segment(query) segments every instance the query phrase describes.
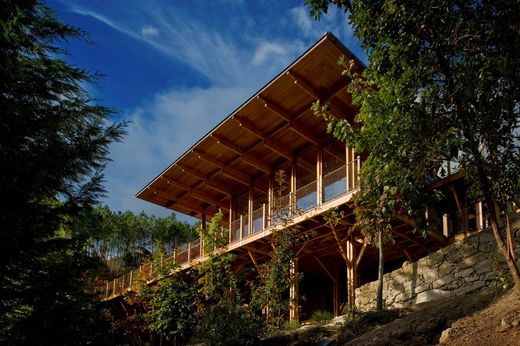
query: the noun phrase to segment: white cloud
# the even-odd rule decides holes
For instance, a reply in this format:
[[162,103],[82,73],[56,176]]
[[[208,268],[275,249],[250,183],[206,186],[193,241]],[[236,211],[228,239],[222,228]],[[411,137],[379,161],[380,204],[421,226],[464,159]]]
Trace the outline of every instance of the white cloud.
[[146,26],[142,28],[141,31],[142,36],[147,37],[156,37],[159,35],[159,31],[156,27],[152,26]]
[[132,122],[127,135],[122,143],[114,143],[111,148],[111,154],[112,160],[105,171],[106,181],[106,187],[109,192],[107,199],[112,209],[117,210],[152,211],[156,214],[165,208],[158,208],[148,203],[136,199],[134,195],[192,145],[196,140],[204,135],[242,103],[253,91],[247,88],[239,87],[211,87],[206,89],[196,88],[181,90],[173,90],[157,94],[151,102],[133,111],[129,118]]
[[300,31],[305,37],[315,39],[319,37],[323,34],[319,29],[317,24],[313,18],[309,15],[308,9],[302,6],[297,6],[299,7],[292,8],[289,12],[291,16],[295,22]]

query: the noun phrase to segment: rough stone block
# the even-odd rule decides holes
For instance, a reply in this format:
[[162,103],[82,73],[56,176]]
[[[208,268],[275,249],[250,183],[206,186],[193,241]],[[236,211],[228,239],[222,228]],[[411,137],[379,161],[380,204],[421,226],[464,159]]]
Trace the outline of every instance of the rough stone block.
[[428,283],[429,282],[431,282],[435,280],[439,277],[437,268],[425,268],[422,273],[424,278],[424,281]]
[[446,296],[450,294],[450,292],[445,290],[435,289],[433,289],[428,291],[422,292],[421,293],[417,295],[415,302],[417,304],[434,300],[439,299]]
[[455,278],[463,278],[475,272],[473,268],[467,268],[454,273]]
[[446,275],[451,273],[453,269],[453,265],[451,263],[443,262],[439,267],[438,277],[443,277]]

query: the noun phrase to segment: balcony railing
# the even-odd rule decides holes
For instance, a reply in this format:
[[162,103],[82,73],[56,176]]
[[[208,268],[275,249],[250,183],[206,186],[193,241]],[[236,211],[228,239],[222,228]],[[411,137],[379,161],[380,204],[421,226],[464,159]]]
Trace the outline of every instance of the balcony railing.
[[483,204],[479,202],[473,206],[449,213],[443,214],[442,226],[444,235],[448,237],[454,235],[461,233],[479,230],[487,227],[487,219],[483,208]]
[[[292,192],[278,198],[274,198],[269,209],[269,204],[265,203],[250,214],[241,215],[229,224],[229,244],[237,243],[257,234],[279,225],[285,220],[307,213],[323,203],[328,203],[340,197],[352,192],[358,188],[358,181],[357,176],[359,171],[360,163],[358,159],[322,176],[321,182],[313,181]],[[139,268],[121,277],[105,283],[95,288],[95,292],[108,297],[120,294],[131,288],[138,278],[153,278],[153,265],[150,264]],[[184,265],[193,261],[204,255],[201,242],[198,240],[179,246],[177,250],[164,256],[158,265],[162,266],[165,262],[175,259],[177,265]],[[319,183],[321,183],[321,191],[319,191]]]

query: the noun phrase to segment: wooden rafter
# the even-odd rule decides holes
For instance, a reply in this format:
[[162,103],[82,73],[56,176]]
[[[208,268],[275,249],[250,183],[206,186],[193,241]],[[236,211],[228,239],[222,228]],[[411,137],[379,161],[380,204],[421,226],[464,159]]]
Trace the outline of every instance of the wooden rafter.
[[229,210],[229,205],[228,205],[222,201],[215,199],[208,195],[198,192],[193,188],[187,185],[175,180],[171,180],[163,176],[159,177],[169,185],[174,186],[181,189],[185,191],[185,196],[190,196],[201,201],[211,204],[220,208],[224,210]]
[[270,171],[270,167],[259,159],[253,156],[221,136],[216,134],[212,134],[212,136],[217,142],[219,144],[225,147],[239,155],[241,160],[247,164],[268,174]]
[[295,73],[290,70],[286,72],[287,75],[293,79],[295,85],[296,85],[309,95],[319,101],[320,97],[320,96],[317,90],[308,83],[305,81]]
[[200,205],[189,202],[184,200],[180,200],[168,194],[163,191],[148,187],[148,189],[152,191],[155,195],[159,196],[162,199],[166,201],[167,207],[170,207],[174,205],[179,205],[183,206],[187,209],[190,209],[198,213],[202,213],[207,208],[205,208]]
[[222,173],[227,176],[249,187],[250,177],[244,173],[231,167],[228,167],[228,165],[218,160],[199,150],[195,149],[194,148],[193,153],[201,159],[221,169]]
[[392,231],[395,234],[415,244],[420,246],[423,250],[428,251],[429,251],[428,247],[425,244],[425,243],[417,239],[412,237],[404,232],[401,231],[397,229],[393,228]]
[[[290,151],[286,149],[283,145],[271,139],[264,133],[258,129],[251,123],[244,119],[240,119],[234,118],[239,124],[242,127],[254,135],[263,140],[263,145],[270,150],[279,155],[290,161],[292,161],[295,155]],[[314,165],[307,162],[308,161],[300,160],[299,159],[298,164],[312,173],[315,170]]]
[[177,167],[182,170],[181,171],[186,173],[204,182],[206,186],[207,186],[215,190],[225,194],[228,195],[232,195],[232,191],[229,188],[222,184],[212,180],[211,177],[208,177],[195,170],[179,164],[177,164]]
[[306,128],[302,125],[294,121],[291,116],[281,109],[278,105],[271,101],[269,101],[259,95],[257,98],[259,100],[263,103],[265,107],[282,118],[287,121],[289,126],[291,130],[297,133],[304,138],[309,141],[316,145],[320,145],[320,139],[310,130]]

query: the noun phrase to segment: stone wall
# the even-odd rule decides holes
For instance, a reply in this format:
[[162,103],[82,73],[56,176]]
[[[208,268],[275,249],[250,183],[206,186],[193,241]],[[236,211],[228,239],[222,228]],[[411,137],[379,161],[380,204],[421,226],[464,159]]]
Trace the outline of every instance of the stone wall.
[[[413,263],[405,262],[400,269],[391,272],[384,275],[384,289],[383,296],[386,308],[398,308],[436,299],[455,294],[464,294],[481,290],[499,282],[500,277],[509,276],[508,269],[500,254],[498,253],[493,235],[489,229],[447,246]],[[356,289],[356,305],[358,309],[363,310],[375,309],[377,280],[364,285]],[[520,246],[517,238],[516,254],[519,254]],[[520,236],[517,223],[515,228],[516,237]]]

